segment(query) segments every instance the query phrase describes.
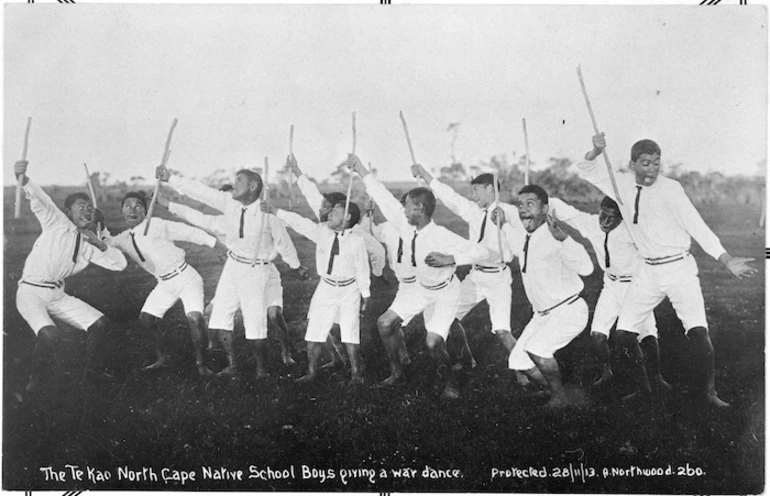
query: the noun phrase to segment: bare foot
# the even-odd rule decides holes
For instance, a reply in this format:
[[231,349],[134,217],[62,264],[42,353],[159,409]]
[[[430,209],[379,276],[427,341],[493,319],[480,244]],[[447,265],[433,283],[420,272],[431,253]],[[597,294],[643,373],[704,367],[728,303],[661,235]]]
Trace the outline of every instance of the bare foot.
[[321,366],[321,369],[326,370],[334,369],[341,366],[344,366],[344,361],[339,359],[335,357],[335,359]]
[[292,356],[290,351],[287,350],[282,352],[282,360],[284,365],[287,366],[292,366],[296,364],[296,363]]
[[528,377],[523,373],[519,371],[516,371],[516,381],[517,385],[522,386],[527,386],[531,384],[533,384],[532,383]]
[[719,398],[716,392],[705,395],[706,402],[710,405],[718,409],[724,409],[731,408],[730,404],[724,401]]
[[261,368],[257,368],[256,372],[256,376],[255,376],[257,380],[262,380],[267,378],[270,377],[269,373],[265,371],[265,370]]
[[565,407],[569,404],[566,398],[561,396],[554,396],[545,404],[545,408],[554,410],[561,409]]
[[668,382],[664,380],[662,376],[658,376],[651,381],[651,385],[654,390],[660,393],[666,393],[672,390],[672,386]]
[[298,384],[309,384],[315,381],[316,377],[317,376],[313,375],[308,374],[297,379],[294,381]]
[[645,404],[649,404],[651,393],[646,391],[637,391],[623,397],[621,401],[624,405],[633,407],[636,406],[641,406]]
[[235,366],[231,365],[223,369],[218,373],[217,372],[216,376],[221,377],[235,377],[237,370]]
[[142,373],[143,372],[147,372],[161,369],[167,366],[168,362],[168,355],[162,355],[157,361],[140,369]]
[[364,378],[361,376],[353,376],[348,383],[349,388],[350,387],[355,387],[364,385]]
[[197,368],[198,374],[202,377],[210,377],[214,375],[214,374],[205,364],[201,363],[197,364]]
[[455,400],[460,398],[460,392],[455,385],[445,384],[442,394],[442,398],[451,400]]
[[392,375],[380,382],[377,386],[380,387],[400,387],[406,385],[406,378],[402,375]]

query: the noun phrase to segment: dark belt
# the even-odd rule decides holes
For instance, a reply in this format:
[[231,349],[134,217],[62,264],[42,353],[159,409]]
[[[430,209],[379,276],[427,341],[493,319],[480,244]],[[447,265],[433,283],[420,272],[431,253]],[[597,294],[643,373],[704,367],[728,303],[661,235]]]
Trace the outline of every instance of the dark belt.
[[188,265],[185,261],[180,267],[166,274],[157,277],[161,280],[164,281],[169,280],[175,277],[184,271],[188,266]]
[[473,270],[479,271],[485,273],[498,273],[503,271],[509,267],[507,265],[497,266],[489,266],[477,265],[473,265]]
[[670,263],[682,260],[688,256],[690,252],[686,251],[679,254],[664,257],[654,258],[645,258],[645,262],[649,265],[661,265]]
[[22,280],[20,283],[26,284],[31,286],[49,289],[56,289],[60,288],[64,286],[64,281],[53,281],[31,282]]
[[421,283],[420,283],[423,288],[430,290],[438,290],[442,289],[450,284],[454,278],[454,273],[449,279],[438,284],[430,286],[427,286]]
[[401,279],[401,280],[398,281],[401,283],[410,284],[416,282],[416,276],[412,276],[410,277]]
[[355,278],[352,278],[340,281],[324,277],[322,277],[322,280],[328,284],[335,287],[345,287],[350,285],[354,283],[356,280]]
[[228,251],[228,256],[235,261],[240,263],[252,265],[252,266],[257,265],[267,265],[271,263],[269,261],[259,260],[255,260],[240,256],[231,251]]
[[545,316],[549,314],[553,310],[561,306],[566,304],[568,305],[576,301],[580,296],[579,294],[575,294],[547,309],[542,311],[537,311],[538,315]]
[[633,276],[628,275],[618,276],[608,273],[607,274],[608,278],[613,281],[622,282],[630,282],[633,280]]

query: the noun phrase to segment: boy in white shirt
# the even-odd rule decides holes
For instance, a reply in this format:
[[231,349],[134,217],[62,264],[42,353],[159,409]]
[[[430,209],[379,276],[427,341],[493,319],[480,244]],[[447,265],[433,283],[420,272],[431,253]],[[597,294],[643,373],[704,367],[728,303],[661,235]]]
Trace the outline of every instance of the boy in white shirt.
[[[637,391],[628,397],[627,401],[649,396],[651,388],[642,364],[641,353],[635,331],[662,300],[668,297],[683,324],[697,364],[703,377],[699,393],[711,406],[725,409],[729,404],[720,399],[715,389],[714,350],[708,332],[705,308],[696,262],[688,251],[693,237],[706,252],[724,265],[737,278],[752,276],[757,270],[746,263],[754,259],[731,256],[724,248],[719,239],[705,223],[677,181],[659,175],[661,154],[660,147],[652,140],[642,140],[632,145],[630,167],[631,173],[616,173],[621,210],[632,238],[644,260],[621,308],[617,325],[618,340],[624,354],[629,357],[629,365],[637,386]],[[585,156],[586,162],[578,164],[580,175],[608,195],[615,195],[608,171],[594,162],[606,146],[604,133],[593,136],[593,147]]]
[[[246,169],[237,171],[232,192],[222,192],[198,182],[177,176],[172,176],[164,166],[158,166],[156,176],[175,190],[222,212],[222,216],[208,216],[208,221],[220,224],[214,231],[224,232],[228,249],[228,258],[217,286],[209,327],[216,330],[225,347],[229,365],[218,374],[232,376],[236,373],[233,326],[235,314],[240,307],[243,317],[246,339],[251,343],[256,360],[256,375],[258,379],[268,376],[265,368],[268,319],[279,328],[282,347],[283,364],[292,364],[287,329],[282,311],[283,303],[283,290],[278,270],[272,262],[280,254],[284,261],[303,278],[307,277],[307,269],[300,265],[296,250],[283,224],[273,217],[262,215],[258,202],[263,185],[262,179],[256,172]],[[178,208],[179,204],[171,203],[168,210],[183,217],[190,209]],[[256,245],[261,238],[260,246]]]
[[434,194],[428,188],[415,188],[410,191],[404,206],[379,182],[373,177],[357,156],[350,154],[348,162],[363,179],[369,195],[379,206],[385,217],[394,224],[405,241],[403,254],[413,267],[419,286],[413,298],[395,303],[378,319],[378,330],[388,353],[392,374],[381,384],[387,386],[403,384],[405,380],[400,352],[404,334],[396,323],[409,320],[423,311],[427,331],[426,344],[432,358],[436,362],[439,374],[444,381],[443,397],[454,400],[460,395],[445,343],[452,322],[457,312],[461,291],[460,284],[454,273],[457,265],[476,263],[489,257],[489,249],[471,242],[431,221],[436,202]]
[[147,201],[144,193],[128,192],[121,201],[122,215],[128,226],[127,230],[106,239],[107,244],[117,247],[144,270],[157,278],[157,285],[148,296],[139,315],[139,321],[144,329],[155,334],[155,347],[156,361],[141,370],[147,371],[162,368],[167,364],[168,356],[161,351],[158,323],[169,309],[181,298],[183,304],[193,344],[198,372],[202,377],[214,375],[205,364],[206,331],[203,316],[204,302],[203,281],[197,270],[187,264],[185,251],[175,245],[173,241],[185,241],[215,248],[218,242],[216,238],[197,228],[178,222],[173,222],[153,217],[148,233],[144,234],[146,225]]
[[[355,202],[348,205],[348,216],[344,217],[345,201],[334,204],[326,222],[316,223],[290,211],[278,210],[276,216],[290,227],[316,244],[316,270],[321,279],[310,303],[306,336],[308,361],[308,374],[297,380],[301,383],[307,383],[316,379],[319,369],[319,362],[333,322],[339,320],[341,339],[346,347],[351,367],[351,386],[362,385],[364,381],[360,353],[360,315],[364,313],[369,303],[370,295],[370,270],[365,246],[361,237],[352,233],[352,227],[360,220],[360,212]],[[273,214],[273,208],[263,201],[263,211]]]
[[97,355],[101,354],[108,338],[108,320],[102,313],[81,300],[65,293],[64,288],[66,278],[79,272],[92,263],[113,271],[123,271],[127,265],[125,257],[116,249],[108,246],[93,232],[87,229],[93,221],[93,204],[86,193],[74,193],[66,198],[63,213],[54,203],[44,190],[26,175],[28,160],[15,162],[14,169],[16,176],[21,182],[33,212],[41,224],[42,230],[25,262],[16,295],[16,305],[19,312],[31,327],[36,336],[32,356],[33,364],[31,377],[26,388],[27,392],[35,392],[50,373],[50,366],[56,345],[63,333],[54,323],[54,319],[62,321],[88,333],[86,348],[86,371],[105,378],[111,378],[102,359],[96,366]]

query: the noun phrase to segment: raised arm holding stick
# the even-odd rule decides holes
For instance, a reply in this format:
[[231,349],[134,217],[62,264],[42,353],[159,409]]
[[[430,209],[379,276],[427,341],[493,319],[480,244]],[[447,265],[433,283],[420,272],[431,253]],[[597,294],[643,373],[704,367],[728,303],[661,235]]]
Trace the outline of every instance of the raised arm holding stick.
[[[400,111],[399,114],[403,127],[405,134],[411,157],[412,161],[412,165],[418,165],[416,160],[406,122],[402,111]],[[421,186],[420,180],[420,176],[416,177],[418,186]]]
[[[150,225],[155,204],[157,200],[158,191],[160,187],[161,179],[162,178],[158,177],[151,201],[147,211],[147,221],[145,225],[144,235],[146,236],[149,230]],[[172,123],[167,139],[162,160],[162,166],[165,167],[170,153],[169,146],[170,148],[170,143],[174,129],[177,123],[177,119],[175,118]]]
[[[348,185],[346,197],[345,204],[343,219],[347,219],[348,213],[349,213],[350,197],[352,192],[353,174],[352,168],[348,167],[349,180]],[[352,155],[355,155],[356,145],[356,127],[355,110],[352,115]]]

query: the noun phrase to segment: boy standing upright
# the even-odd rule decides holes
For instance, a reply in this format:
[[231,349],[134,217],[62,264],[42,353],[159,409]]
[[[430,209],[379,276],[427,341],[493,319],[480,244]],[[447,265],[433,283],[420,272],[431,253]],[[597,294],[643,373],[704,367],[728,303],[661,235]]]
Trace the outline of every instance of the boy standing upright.
[[[661,150],[656,142],[644,139],[632,145],[630,165],[631,173],[617,175],[617,183],[622,212],[631,235],[644,260],[621,308],[617,326],[618,341],[629,361],[638,390],[628,400],[649,395],[650,385],[642,364],[641,352],[636,336],[636,330],[662,300],[668,297],[682,323],[692,348],[693,356],[703,378],[700,394],[710,404],[720,409],[730,405],[720,399],[715,388],[714,349],[708,332],[705,308],[696,262],[688,251],[693,237],[706,252],[724,265],[731,273],[740,278],[756,274],[756,269],[748,265],[750,258],[733,257],[724,248],[719,239],[705,223],[677,181],[659,175],[660,170]],[[580,175],[596,186],[606,194],[614,196],[611,179],[606,169],[597,165],[595,161],[607,145],[602,132],[593,137],[593,147],[585,156],[586,161],[578,165]]]

